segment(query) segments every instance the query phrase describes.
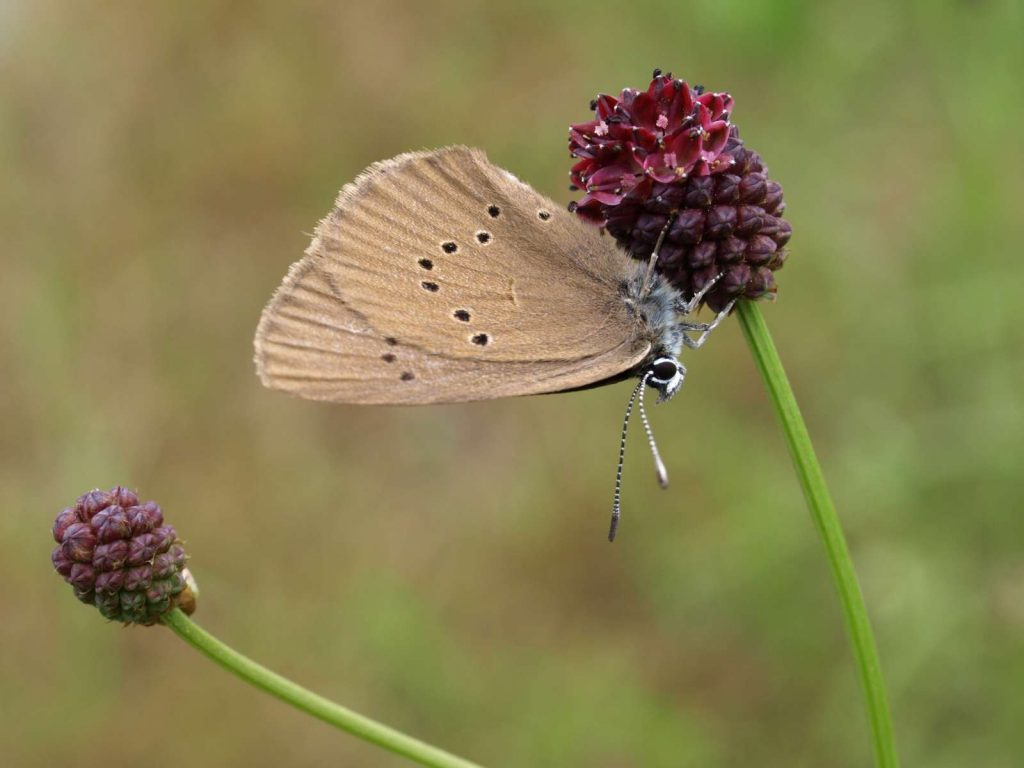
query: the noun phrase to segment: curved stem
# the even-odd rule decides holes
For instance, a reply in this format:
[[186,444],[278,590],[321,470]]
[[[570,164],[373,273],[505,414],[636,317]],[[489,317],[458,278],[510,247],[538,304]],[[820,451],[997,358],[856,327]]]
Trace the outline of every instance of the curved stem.
[[310,691],[264,667],[226,645],[195,624],[180,609],[175,609],[163,618],[163,623],[172,629],[177,635],[224,668],[246,681],[304,712],[367,741],[410,759],[422,765],[434,768],[481,768],[476,765],[352,711]]
[[781,422],[802,489],[825,548],[846,621],[866,700],[866,705],[874,740],[875,761],[878,768],[897,768],[898,762],[886,693],[875,641],[863,597],[841,526],[804,422],[780,359],[758,306],[753,301],[741,301],[738,306],[738,313],[743,331]]

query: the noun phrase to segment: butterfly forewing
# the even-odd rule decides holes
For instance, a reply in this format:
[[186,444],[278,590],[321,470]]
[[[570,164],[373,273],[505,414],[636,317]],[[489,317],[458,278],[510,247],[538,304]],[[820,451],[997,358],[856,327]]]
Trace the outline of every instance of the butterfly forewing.
[[264,384],[310,398],[356,403],[419,403],[464,401],[571,389],[610,378],[639,364],[651,346],[640,325],[621,298],[621,285],[638,267],[608,239],[487,160],[479,150],[455,147],[432,152],[410,153],[375,165],[341,191],[334,210],[322,221],[304,258],[296,263],[264,311],[256,336],[256,364]]

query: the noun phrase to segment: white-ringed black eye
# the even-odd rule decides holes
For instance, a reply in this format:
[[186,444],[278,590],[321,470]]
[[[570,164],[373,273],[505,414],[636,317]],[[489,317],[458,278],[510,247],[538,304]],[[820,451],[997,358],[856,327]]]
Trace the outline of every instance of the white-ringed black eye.
[[651,368],[652,376],[654,379],[667,382],[673,378],[678,373],[678,367],[675,361],[663,359],[654,363]]

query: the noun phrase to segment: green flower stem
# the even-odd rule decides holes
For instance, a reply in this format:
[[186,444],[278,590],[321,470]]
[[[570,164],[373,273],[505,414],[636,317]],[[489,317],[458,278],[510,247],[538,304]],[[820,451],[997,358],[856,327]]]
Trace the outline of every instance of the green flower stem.
[[876,765],[880,768],[897,768],[898,761],[884,683],[875,642],[864,601],[845,539],[807,430],[771,336],[758,306],[753,301],[741,301],[738,305],[738,313],[742,328],[758,368],[766,384],[782,425],[803,492],[825,547],[847,624],[865,695],[868,714],[873,734]]
[[177,635],[224,668],[246,681],[304,712],[362,739],[410,759],[422,765],[434,768],[481,768],[476,764],[462,759],[352,711],[316,694],[269,670],[226,645],[195,624],[179,609],[175,609],[163,618],[163,623],[172,629]]

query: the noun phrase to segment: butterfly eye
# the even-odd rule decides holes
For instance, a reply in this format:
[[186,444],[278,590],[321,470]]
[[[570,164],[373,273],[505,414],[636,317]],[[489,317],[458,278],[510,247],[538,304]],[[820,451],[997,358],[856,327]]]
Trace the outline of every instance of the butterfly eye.
[[674,361],[668,360],[660,360],[653,365],[651,369],[652,374],[652,378],[662,381],[669,381],[678,373],[678,366]]

